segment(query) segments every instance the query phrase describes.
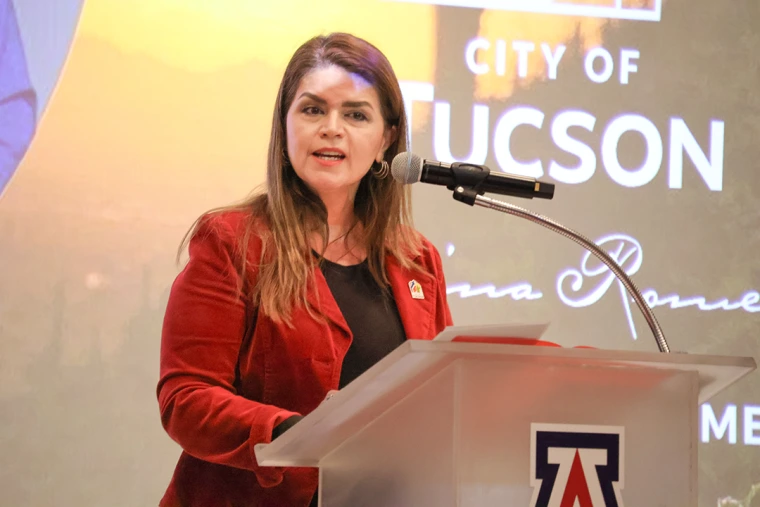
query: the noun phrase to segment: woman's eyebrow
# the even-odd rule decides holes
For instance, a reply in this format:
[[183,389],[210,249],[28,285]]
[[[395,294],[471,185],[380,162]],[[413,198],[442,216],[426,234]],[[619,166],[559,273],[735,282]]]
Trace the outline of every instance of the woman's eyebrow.
[[[372,104],[367,101],[346,101],[342,103],[342,107],[354,108],[367,107],[373,110]],[[319,96],[309,92],[304,92],[298,97],[300,98],[305,97],[310,99],[317,103],[321,104],[325,104],[328,102],[326,100]]]

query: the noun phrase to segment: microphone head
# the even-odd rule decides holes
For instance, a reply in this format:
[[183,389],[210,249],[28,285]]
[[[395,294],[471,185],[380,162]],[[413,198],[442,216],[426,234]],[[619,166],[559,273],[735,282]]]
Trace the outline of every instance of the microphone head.
[[421,178],[423,162],[422,158],[412,153],[406,152],[402,152],[395,156],[391,165],[391,172],[394,179],[403,185],[419,182]]

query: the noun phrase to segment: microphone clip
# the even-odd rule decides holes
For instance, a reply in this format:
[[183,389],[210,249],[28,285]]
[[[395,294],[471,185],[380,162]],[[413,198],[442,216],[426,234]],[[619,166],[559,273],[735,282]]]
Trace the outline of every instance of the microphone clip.
[[474,206],[477,196],[483,194],[470,187],[458,186],[453,189],[453,197],[455,200],[471,206]]
[[486,167],[464,163],[456,162],[451,165],[451,170],[454,176],[454,183],[448,186],[447,188],[454,191],[454,199],[469,205],[473,207],[476,197],[485,193],[484,185],[491,171]]

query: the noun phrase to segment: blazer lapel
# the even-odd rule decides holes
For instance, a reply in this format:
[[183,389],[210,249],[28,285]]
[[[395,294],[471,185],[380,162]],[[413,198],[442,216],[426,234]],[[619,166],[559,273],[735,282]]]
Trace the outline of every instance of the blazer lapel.
[[[403,268],[394,257],[389,255],[386,259],[386,268],[391,288],[402,322],[407,339],[433,339],[432,334],[437,293],[436,286],[437,280],[431,275],[420,271]],[[317,265],[314,274],[315,290],[309,290],[307,294],[308,301],[315,308],[320,308],[329,319],[348,336],[353,336],[327,284],[325,277]]]
[[315,289],[307,291],[307,299],[311,307],[320,309],[326,317],[330,319],[333,323],[347,335],[352,336],[350,329],[341,311],[330,290],[326,280],[319,266],[315,266],[314,271],[314,279]]
[[431,332],[433,328],[434,311],[436,307],[436,300],[437,294],[435,278],[431,275],[418,271],[403,268],[393,256],[387,256],[386,261],[386,267],[389,280],[397,307],[400,315],[407,339],[432,339]]

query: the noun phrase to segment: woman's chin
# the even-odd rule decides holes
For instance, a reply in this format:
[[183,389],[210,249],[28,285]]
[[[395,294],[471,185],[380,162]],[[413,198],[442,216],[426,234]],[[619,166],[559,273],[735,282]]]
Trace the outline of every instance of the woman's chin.
[[353,198],[359,186],[359,182],[347,181],[342,179],[330,178],[320,178],[313,181],[307,181],[307,185],[318,195],[322,198]]

